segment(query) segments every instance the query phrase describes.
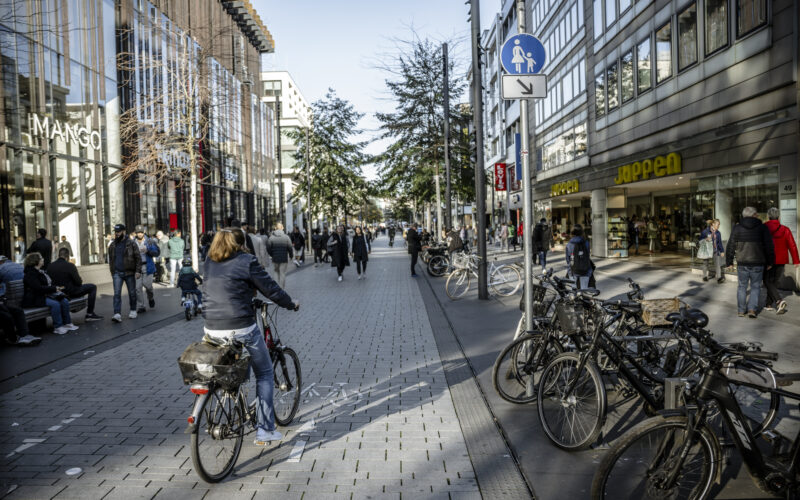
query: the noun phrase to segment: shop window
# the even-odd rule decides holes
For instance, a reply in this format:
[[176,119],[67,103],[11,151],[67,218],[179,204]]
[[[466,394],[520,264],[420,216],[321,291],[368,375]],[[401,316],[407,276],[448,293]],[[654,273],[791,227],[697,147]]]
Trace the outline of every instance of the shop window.
[[621,96],[622,102],[626,102],[634,97],[633,55],[632,51],[623,55],[620,62],[620,68]]
[[608,67],[606,74],[607,89],[607,102],[609,111],[619,106],[618,87],[618,64],[615,63]]
[[678,14],[678,68],[680,71],[697,62],[697,18],[696,3],[692,3]]
[[594,37],[597,38],[603,33],[603,15],[602,0],[593,0]]
[[672,57],[671,34],[671,23],[669,22],[656,31],[656,84],[663,82],[671,76],[672,72]]
[[651,45],[650,37],[648,37],[637,46],[637,83],[638,91],[640,94],[650,89],[652,85],[651,54]]
[[728,43],[728,15],[727,8],[728,0],[705,0],[705,51],[706,55],[710,54],[727,45]]
[[604,76],[601,72],[601,74],[597,75],[595,79],[595,99],[596,117],[602,117],[605,113],[605,91]]
[[736,0],[737,4],[737,36],[740,37],[766,24],[767,14],[767,9],[766,0]]

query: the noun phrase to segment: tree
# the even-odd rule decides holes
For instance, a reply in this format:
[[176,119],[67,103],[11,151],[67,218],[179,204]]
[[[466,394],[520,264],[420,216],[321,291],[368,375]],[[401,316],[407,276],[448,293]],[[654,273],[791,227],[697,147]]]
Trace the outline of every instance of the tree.
[[[426,203],[435,202],[436,194],[433,176],[440,172],[440,167],[444,162],[444,138],[443,134],[444,114],[442,53],[438,42],[415,39],[402,42],[403,52],[398,55],[394,66],[387,66],[383,68],[393,76],[385,82],[389,91],[396,104],[395,112],[388,113],[377,113],[376,117],[381,123],[382,132],[381,137],[393,141],[386,151],[376,159],[380,164],[379,171],[384,195],[398,200],[401,204]],[[460,172],[462,165],[460,159],[463,155],[462,145],[456,133],[451,141],[451,182],[454,192],[466,192],[465,177],[452,174]],[[451,101],[455,103],[465,88],[464,80],[454,77],[455,61],[451,57],[448,62],[448,83]],[[460,107],[451,105],[451,129],[457,131],[461,129],[460,122],[466,118]]]
[[[366,143],[351,139],[361,132],[358,128],[358,123],[364,114],[357,112],[352,104],[336,95],[335,90],[329,88],[326,96],[312,104],[314,123],[306,141],[305,130],[296,130],[288,133],[297,145],[296,158],[304,166],[307,147],[309,151],[311,211],[336,216],[341,213],[346,224],[348,209],[358,209],[366,199],[368,187],[362,175],[361,165],[367,162],[367,157],[363,151]],[[304,168],[299,168],[296,177],[297,182],[304,187],[309,185],[309,175]],[[306,197],[307,189],[303,188],[292,195],[295,200]]]

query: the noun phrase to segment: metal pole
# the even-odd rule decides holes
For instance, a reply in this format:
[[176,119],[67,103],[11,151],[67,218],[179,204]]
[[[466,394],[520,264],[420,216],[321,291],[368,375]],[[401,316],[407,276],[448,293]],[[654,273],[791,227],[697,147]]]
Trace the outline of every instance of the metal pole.
[[443,226],[441,198],[440,184],[439,166],[437,162],[436,167],[435,181],[436,197],[436,215],[437,213],[436,235],[435,239],[437,240],[441,238],[442,230]]
[[[279,95],[276,99],[276,106],[277,142],[276,140],[277,154],[278,173],[279,181],[279,211],[280,217],[279,219],[281,223],[285,223],[285,210],[284,187],[282,175],[281,130],[280,119],[281,121],[281,103]],[[289,231],[288,227],[284,228]]]
[[476,135],[476,154],[475,175],[476,213],[475,215],[477,232],[476,237],[479,258],[478,273],[478,298],[482,300],[488,300],[485,226],[485,205],[486,193],[483,151],[483,123],[482,80],[479,44],[480,40],[480,22],[479,13],[480,9],[479,0],[471,0],[472,69],[473,77],[473,123]]
[[[446,214],[444,222],[444,227],[448,229],[452,228],[451,180],[450,173],[450,160],[449,156],[450,132],[449,98],[448,55],[448,47],[447,43],[443,43],[442,49],[443,53],[443,76],[444,84],[443,88],[444,124],[444,153],[446,186],[445,190],[446,208]],[[437,239],[441,238],[441,232],[437,237]]]
[[311,206],[311,191],[310,168],[310,153],[309,132],[309,128],[306,126],[305,133],[305,139],[306,149],[305,153],[307,184],[307,227],[306,242],[309,254],[311,251],[311,235],[312,231],[311,226],[312,211]]
[[[525,305],[525,328],[527,332],[533,330],[532,275],[533,260],[531,223],[533,218],[532,209],[532,190],[529,160],[528,103],[527,99],[520,99],[520,126],[523,200],[523,241],[525,278],[524,283]],[[518,33],[525,33],[525,0],[517,0],[516,4],[517,8],[518,28]],[[534,145],[536,140],[532,138]]]

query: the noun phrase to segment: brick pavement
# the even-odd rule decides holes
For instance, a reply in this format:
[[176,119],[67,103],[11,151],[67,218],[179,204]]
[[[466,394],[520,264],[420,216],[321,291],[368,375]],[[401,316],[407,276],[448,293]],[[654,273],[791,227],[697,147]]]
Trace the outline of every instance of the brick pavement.
[[[176,358],[188,344],[201,336],[202,321],[179,322],[139,337],[0,396],[0,496],[6,498],[336,498],[481,498],[476,478],[453,405],[432,331],[416,282],[408,278],[407,256],[402,249],[385,249],[380,240],[369,264],[368,279],[357,282],[353,266],[347,269],[343,283],[335,281],[336,271],[326,266],[290,274],[286,288],[303,305],[300,313],[279,312],[278,321],[282,340],[299,353],[303,370],[303,397],[299,413],[280,445],[257,449],[247,438],[234,475],[222,484],[208,486],[192,470],[188,436],[182,432],[193,397],[181,383]],[[302,447],[301,459],[294,461],[288,455]]]

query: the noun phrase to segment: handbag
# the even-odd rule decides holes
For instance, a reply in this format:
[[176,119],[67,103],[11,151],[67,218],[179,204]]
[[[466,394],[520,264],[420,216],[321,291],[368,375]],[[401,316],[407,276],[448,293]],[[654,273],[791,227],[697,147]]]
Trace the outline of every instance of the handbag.
[[701,260],[705,259],[709,259],[713,257],[713,242],[707,239],[704,239],[700,242],[696,257],[696,258]]
[[66,294],[60,291],[58,291],[58,292],[50,294],[47,295],[47,297],[53,300],[60,301],[63,299],[67,298]]

